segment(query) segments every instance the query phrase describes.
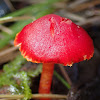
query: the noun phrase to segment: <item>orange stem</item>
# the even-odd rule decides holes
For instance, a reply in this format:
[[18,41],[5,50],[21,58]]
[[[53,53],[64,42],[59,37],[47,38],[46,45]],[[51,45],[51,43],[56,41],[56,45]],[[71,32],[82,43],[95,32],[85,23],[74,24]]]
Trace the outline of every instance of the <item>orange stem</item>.
[[[43,63],[43,67],[40,81],[39,88],[39,93],[42,94],[49,94],[50,92],[52,79],[54,68],[54,64],[52,63]],[[45,99],[44,98],[39,100],[50,100],[52,99],[47,99],[49,98]]]

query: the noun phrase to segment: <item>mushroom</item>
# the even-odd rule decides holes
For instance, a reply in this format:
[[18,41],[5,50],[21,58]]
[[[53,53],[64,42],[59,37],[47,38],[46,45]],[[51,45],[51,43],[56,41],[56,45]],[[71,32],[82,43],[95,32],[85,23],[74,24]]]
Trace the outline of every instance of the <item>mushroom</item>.
[[14,45],[20,47],[19,49],[24,57],[25,58],[29,61],[36,63],[43,63],[43,70],[41,76],[39,88],[39,93],[46,94],[50,93],[52,78],[54,68],[54,64],[62,64],[66,66],[70,66],[74,63],[77,63],[84,60],[89,59],[93,56],[94,50],[93,42],[92,40],[86,31],[81,27],[73,23],[70,19],[64,18],[54,14],[48,14],[50,15],[46,15],[27,25],[22,29],[22,31],[17,34],[15,39],[14,41]]

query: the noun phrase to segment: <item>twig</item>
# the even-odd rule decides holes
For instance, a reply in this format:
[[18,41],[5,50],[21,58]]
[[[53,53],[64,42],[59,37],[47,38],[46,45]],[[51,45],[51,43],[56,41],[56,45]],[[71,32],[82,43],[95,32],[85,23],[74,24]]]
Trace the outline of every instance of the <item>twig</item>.
[[[53,6],[57,8],[61,8],[59,9],[64,8],[62,9],[66,8],[66,3],[64,2],[56,2],[58,3],[54,3]],[[68,0],[65,1],[67,2]]]
[[[44,0],[24,0],[24,2],[31,3],[29,4],[36,3],[41,3],[46,1]],[[23,0],[12,0],[10,1],[17,2],[15,1],[19,2],[23,2]]]
[[96,17],[91,18],[84,20],[86,21],[81,21],[77,23],[78,25],[83,26],[84,26],[88,24],[93,24],[97,25],[100,24],[100,16],[96,16]]
[[18,47],[12,47],[10,48],[5,50],[1,52],[0,51],[0,56],[6,55],[7,54],[18,49]]
[[83,3],[89,1],[87,0],[75,0],[75,1],[70,3],[67,7],[70,8],[68,7],[73,8],[74,8],[79,5]]
[[10,17],[6,17],[0,18],[0,23],[4,23],[9,22],[21,20],[31,19],[36,20],[35,17],[28,16],[24,16],[16,17],[8,16]]
[[[0,99],[1,100],[13,100],[11,99],[6,99],[8,98],[4,99]],[[14,100],[16,100],[16,99],[12,99]]]
[[65,79],[70,85],[71,87],[72,83],[72,82],[68,75],[68,73],[67,73],[62,65],[59,65],[59,67]]
[[10,9],[12,11],[16,10],[15,9],[12,4],[9,0],[4,0],[7,4],[7,5]]
[[71,20],[80,21],[84,21],[85,19],[85,18],[76,14],[63,10],[62,10],[59,12],[63,15],[64,13],[64,17],[70,18]]
[[93,1],[85,3],[83,3],[77,6],[72,8],[73,13],[74,12],[77,12],[88,8],[91,7],[96,6],[94,5],[100,4],[100,0],[93,0]]
[[[66,95],[62,95],[52,94],[32,94],[31,98],[37,98],[35,99],[42,98],[55,98],[55,99],[59,98],[60,99],[61,98],[66,99],[68,97]],[[24,95],[0,95],[0,99],[1,97],[2,99],[4,98],[7,99],[5,98],[10,99],[19,99],[24,98]]]
[[17,49],[19,48],[16,47],[11,47],[4,50],[1,50],[0,53],[0,64],[13,60],[16,56],[20,54],[20,53]]
[[12,34],[12,30],[8,28],[3,25],[0,25],[0,30],[1,30],[9,34]]

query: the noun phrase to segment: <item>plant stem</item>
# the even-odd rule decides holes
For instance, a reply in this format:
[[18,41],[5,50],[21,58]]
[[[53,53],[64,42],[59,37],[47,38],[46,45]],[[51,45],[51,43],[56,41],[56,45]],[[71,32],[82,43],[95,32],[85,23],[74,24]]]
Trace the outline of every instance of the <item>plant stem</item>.
[[55,71],[54,70],[54,75],[66,86],[69,90],[71,87],[59,74]]
[[35,17],[29,16],[21,16],[19,17],[4,17],[0,19],[0,24],[3,23],[15,21],[24,20],[30,19],[35,20]]
[[[54,68],[54,64],[52,63],[43,63],[43,67],[40,81],[39,89],[39,93],[42,94],[49,94],[50,92],[51,85],[52,79]],[[51,100],[49,99],[43,99],[45,98],[41,99],[42,100]]]
[[[58,99],[56,98],[61,99],[66,99],[68,97],[66,95],[62,95],[52,94],[32,94],[31,98],[39,99],[40,98],[51,98]],[[25,98],[24,97],[24,95],[2,95],[1,93],[0,98],[3,99],[16,99],[14,98],[19,99]]]
[[63,75],[64,75],[65,80],[68,82],[70,86],[72,86],[72,82],[68,74],[65,70],[63,66],[61,65],[59,65],[60,70],[61,70]]

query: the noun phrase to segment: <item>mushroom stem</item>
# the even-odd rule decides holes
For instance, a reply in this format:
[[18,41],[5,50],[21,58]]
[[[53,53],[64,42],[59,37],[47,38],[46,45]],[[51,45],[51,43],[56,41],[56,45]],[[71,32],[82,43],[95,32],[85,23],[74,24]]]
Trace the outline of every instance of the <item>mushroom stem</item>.
[[[43,67],[40,81],[39,89],[39,93],[42,94],[49,94],[50,92],[51,85],[52,79],[54,68],[54,64],[52,63],[43,63]],[[43,100],[51,100],[47,98],[48,99],[40,99]]]

